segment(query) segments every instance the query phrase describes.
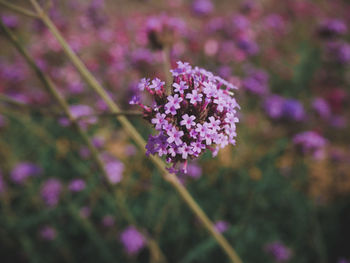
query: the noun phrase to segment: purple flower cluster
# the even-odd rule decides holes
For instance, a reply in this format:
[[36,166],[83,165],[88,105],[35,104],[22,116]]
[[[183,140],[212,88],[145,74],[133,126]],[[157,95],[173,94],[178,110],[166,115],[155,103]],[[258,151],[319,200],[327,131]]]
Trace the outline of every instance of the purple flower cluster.
[[124,165],[119,160],[115,160],[113,161],[108,161],[105,165],[105,169],[107,173],[108,179],[111,182],[109,183],[115,184],[119,183],[122,179],[122,174],[124,170]]
[[55,207],[58,204],[62,188],[62,184],[59,180],[54,178],[51,178],[44,182],[44,183],[41,188],[41,195],[43,199],[47,206],[51,207]]
[[228,222],[221,220],[217,221],[216,221],[214,225],[215,230],[219,232],[220,233],[222,233],[228,230],[230,226]]
[[40,229],[39,233],[40,237],[44,240],[51,241],[55,239],[57,235],[57,233],[55,229],[53,227],[49,226],[44,226]]
[[120,239],[125,248],[126,252],[130,255],[134,255],[144,248],[145,244],[145,239],[143,235],[133,226],[130,226],[124,230],[120,235]]
[[347,31],[347,27],[345,23],[342,20],[338,19],[327,19],[323,21],[322,21],[320,25],[319,26],[318,31],[321,36],[324,37],[329,38],[327,37],[332,37],[340,35],[344,35]]
[[318,97],[313,100],[312,105],[313,110],[317,113],[320,118],[327,120],[331,115],[331,111],[330,107],[328,103],[325,99]]
[[37,175],[41,173],[42,169],[38,166],[32,163],[28,162],[21,162],[16,165],[11,172],[11,177],[12,181],[18,184],[21,184],[25,182],[25,181],[28,177]]
[[209,0],[194,0],[192,3],[191,8],[194,14],[195,14],[199,16],[203,16],[208,15],[213,12],[214,7],[212,2]]
[[264,249],[264,250],[274,258],[276,262],[280,262],[280,263],[288,261],[291,258],[292,254],[290,249],[280,242],[278,241],[267,244]]
[[312,154],[315,159],[321,159],[324,157],[324,153],[325,147],[327,143],[326,139],[321,136],[315,132],[313,131],[307,131],[297,134],[293,139],[293,143],[301,148],[302,152],[305,154]]
[[101,27],[107,23],[107,18],[106,14],[102,10],[104,6],[104,0],[93,0],[89,5],[86,11],[87,11],[87,14],[86,14],[89,19],[91,24],[97,29],[101,28]]
[[165,14],[160,14],[162,15],[150,17],[146,22],[146,31],[147,37],[149,41],[153,48],[157,49],[161,49],[165,46],[173,45],[178,35],[184,34],[186,27],[185,22],[180,18],[174,17],[170,17]]
[[264,26],[269,29],[273,29],[275,32],[280,33],[284,33],[284,32],[286,28],[286,24],[283,17],[279,14],[269,14],[264,20]]
[[340,64],[345,64],[350,62],[350,44],[346,42],[342,41],[331,41],[333,42],[328,42],[326,46],[326,50],[327,54],[331,59]]
[[219,77],[203,69],[197,67],[193,68],[187,63],[177,62],[177,68],[171,71],[173,79],[171,94],[166,94],[165,83],[157,78],[151,81],[143,78],[139,84],[139,89],[148,91],[154,98],[154,104],[152,107],[146,106],[136,99],[131,100],[131,104],[137,104],[143,108],[145,119],[152,123],[155,128],[159,133],[150,137],[146,146],[147,154],[157,154],[160,156],[165,156],[168,163],[172,163],[173,167],[172,171],[176,171],[175,165],[179,163],[184,163],[184,170],[186,173],[187,160],[198,158],[207,149],[212,150],[214,157],[220,148],[223,148],[229,144],[235,144],[236,130],[236,124],[238,121],[236,109],[240,108],[233,96],[232,90],[236,87]]
[[16,16],[10,15],[2,15],[1,18],[2,22],[8,27],[12,29],[14,29],[18,26],[19,22]]
[[245,89],[254,94],[260,95],[264,95],[268,93],[269,89],[268,84],[268,75],[265,71],[257,69],[253,69],[249,70],[249,75],[244,79],[243,80],[242,85]]
[[287,99],[277,95],[270,95],[265,99],[264,104],[264,109],[268,116],[273,119],[285,119],[295,121],[301,121],[305,119],[305,111],[303,106],[298,100],[292,99]]
[[85,189],[86,185],[85,181],[82,179],[74,179],[69,183],[68,188],[71,192],[79,192]]

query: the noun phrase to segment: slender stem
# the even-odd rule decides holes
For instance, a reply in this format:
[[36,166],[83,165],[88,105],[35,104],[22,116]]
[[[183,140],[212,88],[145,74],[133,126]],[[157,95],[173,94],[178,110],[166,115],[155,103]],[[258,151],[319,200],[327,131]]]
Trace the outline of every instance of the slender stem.
[[[221,247],[226,253],[233,263],[240,263],[242,262],[235,250],[230,245],[223,235],[216,231],[211,221],[199,206],[186,189],[179,181],[176,175],[169,173],[164,162],[159,158],[155,156],[151,156],[150,158],[162,173],[165,179],[170,183],[171,183],[189,207],[216,240]],[[63,37],[51,20],[45,13],[36,0],[30,0],[30,1],[40,17],[61,45],[65,53],[77,69],[84,79],[101,97],[106,103],[112,112],[116,113],[120,112],[120,109],[98,82],[79,58],[74,52]],[[145,151],[145,141],[135,128],[128,120],[125,116],[117,116],[117,118],[125,130],[141,149],[141,150]]]
[[163,61],[165,77],[166,77],[166,94],[170,95],[171,93],[171,91],[172,77],[170,72],[171,68],[170,55],[171,47],[166,45],[162,51]]
[[[41,70],[36,64],[34,60],[22,46],[17,39],[5,25],[4,25],[0,19],[0,27],[8,38],[21,54],[25,59],[32,69],[33,69],[48,91],[59,104],[62,109],[72,123],[83,140],[86,144],[94,160],[98,166],[102,173],[106,179],[107,185],[110,191],[114,192],[113,185],[109,182],[106,170],[103,162],[97,150],[91,142],[88,136],[80,127],[76,119],[72,115],[69,109],[69,105],[61,95],[52,81],[48,76],[44,74]],[[155,241],[142,230],[140,229],[141,232],[144,232],[147,240],[147,244],[152,252],[158,260],[158,262],[166,262],[166,258]],[[117,200],[119,201],[122,198],[119,192]],[[131,214],[125,219],[131,219]],[[135,220],[131,220],[131,223],[135,224]]]
[[99,117],[97,118],[104,117],[109,117],[124,116],[128,116],[130,117],[135,116],[139,117],[144,115],[140,112],[134,111],[121,111],[117,113],[109,113],[111,112],[105,113],[100,113],[89,115],[85,115],[78,118],[75,120],[79,120],[94,117]]
[[0,101],[7,103],[12,104],[16,106],[22,107],[26,107],[27,106],[26,104],[21,102],[14,99],[9,96],[3,95],[5,94],[0,94]]
[[31,11],[25,9],[19,6],[6,2],[2,0],[0,0],[0,5],[1,5],[11,10],[23,15],[28,16],[32,18],[38,18],[38,15]]
[[62,114],[53,109],[46,108],[44,108],[46,109],[35,106],[21,102],[10,97],[2,94],[0,94],[0,102],[2,102],[18,108],[26,110],[35,112],[39,112],[40,114],[54,116],[62,116]]
[[[48,111],[48,108],[42,108],[38,107],[18,101],[8,96],[1,94],[0,95],[0,102],[2,102],[7,103],[19,108],[26,109],[31,111],[35,111],[39,112],[43,115],[47,115],[55,117],[62,117],[62,113],[55,110]],[[111,117],[115,117],[119,115],[128,116],[140,116],[144,115],[141,112],[137,111],[122,111],[118,113],[112,113],[108,112],[92,114],[82,116],[75,119],[77,121],[84,119],[87,119],[93,117],[101,118]]]

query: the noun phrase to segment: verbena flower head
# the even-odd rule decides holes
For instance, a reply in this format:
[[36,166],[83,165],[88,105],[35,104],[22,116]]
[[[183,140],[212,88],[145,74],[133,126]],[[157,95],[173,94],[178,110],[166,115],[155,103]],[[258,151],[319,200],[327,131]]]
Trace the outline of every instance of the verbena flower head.
[[306,116],[304,108],[300,101],[299,101],[295,99],[286,99],[283,105],[283,117],[289,120],[296,121],[302,121],[304,120]]
[[115,184],[119,183],[122,179],[123,177],[124,165],[119,160],[115,160],[113,161],[107,161],[105,165],[105,169],[107,174],[108,179],[111,184]]
[[337,19],[326,19],[320,23],[318,30],[319,35],[325,38],[336,37],[334,36],[344,35],[347,31],[347,27],[343,20]]
[[268,116],[273,119],[283,119],[289,121],[295,121],[297,122],[305,120],[306,116],[306,114],[303,105],[297,100],[293,99],[289,99],[276,95],[270,95],[264,99],[263,107]]
[[278,95],[271,95],[267,97],[266,97],[264,101],[263,107],[266,113],[269,117],[273,119],[277,119],[281,118],[283,114],[283,110],[284,98]]
[[279,241],[278,241],[267,244],[264,249],[264,250],[274,258],[276,262],[281,262],[279,263],[286,262],[291,258],[292,254],[291,250]]
[[2,15],[1,18],[2,21],[5,25],[11,29],[14,29],[18,27],[19,22],[16,16],[10,15]]
[[41,173],[42,169],[38,166],[35,164],[28,162],[21,162],[16,165],[11,172],[11,180],[17,184],[21,184],[25,182],[28,177],[37,175]]
[[324,156],[325,147],[327,144],[327,140],[315,132],[313,131],[307,131],[298,134],[294,136],[293,141],[294,144],[299,147],[304,154],[312,154],[315,159],[322,159]]
[[120,235],[120,239],[125,248],[126,252],[130,255],[134,255],[144,248],[145,244],[145,239],[143,235],[133,226],[130,226],[124,230]]
[[191,7],[192,11],[195,15],[201,16],[205,16],[208,15],[213,12],[214,6],[211,0],[194,0],[192,3]]
[[215,230],[219,232],[220,233],[222,233],[228,230],[230,226],[228,222],[221,220],[217,221],[216,221],[214,225]]
[[325,99],[318,97],[313,100],[312,105],[313,110],[318,114],[318,116],[324,119],[328,119],[331,115],[331,111],[330,107],[328,103]]
[[174,167],[183,162],[185,173],[188,160],[197,158],[209,148],[215,157],[219,149],[223,148],[229,144],[235,144],[237,116],[237,110],[239,106],[234,97],[232,91],[237,88],[223,79],[203,69],[197,67],[193,68],[189,63],[184,63],[179,61],[176,68],[171,71],[173,79],[171,86],[171,94],[166,94],[166,90],[165,83],[157,79],[152,80],[142,79],[139,86],[140,90],[144,90],[150,94],[153,98],[154,102],[152,106],[146,106],[138,100],[132,100],[130,104],[136,104],[143,108],[144,116],[155,128],[158,133],[154,136],[150,136],[146,146],[147,154],[157,154],[165,157],[167,162],[174,164],[170,171],[175,172],[179,170]]
[[57,179],[53,178],[49,178],[51,179],[46,180],[42,186],[41,189],[41,194],[42,198],[46,204],[46,205],[50,207],[54,207],[58,204],[60,197],[61,192],[62,190],[62,186],[61,182]]
[[85,189],[86,185],[85,181],[82,179],[74,179],[69,183],[68,188],[71,192],[79,192]]
[[149,17],[149,18],[146,22],[146,32],[148,39],[150,43],[154,49],[162,49],[164,46],[173,45],[179,35],[183,35],[186,30],[186,25],[184,21],[180,18],[176,17],[172,17],[165,14],[161,14],[161,15]]
[[57,235],[56,229],[50,226],[44,226],[40,229],[39,233],[40,237],[44,240],[51,241],[55,239]]
[[326,52],[329,60],[333,61],[340,64],[346,64],[350,62],[350,44],[346,42],[342,41],[331,41],[326,44]]
[[260,95],[264,95],[268,93],[269,90],[268,85],[268,75],[265,71],[258,69],[249,69],[248,75],[243,81],[242,85],[245,89],[254,94]]

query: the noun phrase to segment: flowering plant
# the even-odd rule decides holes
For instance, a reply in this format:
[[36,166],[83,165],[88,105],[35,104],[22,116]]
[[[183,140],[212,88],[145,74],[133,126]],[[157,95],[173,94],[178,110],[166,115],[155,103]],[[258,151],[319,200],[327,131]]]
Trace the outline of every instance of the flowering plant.
[[164,82],[157,78],[151,80],[143,78],[138,85],[140,92],[145,90],[154,98],[154,102],[152,106],[146,106],[141,102],[139,97],[134,96],[130,103],[139,105],[143,110],[144,116],[155,128],[159,132],[154,136],[150,136],[146,146],[147,154],[157,154],[166,157],[166,162],[174,164],[170,170],[173,172],[180,170],[175,166],[179,163],[183,163],[183,171],[186,172],[187,163],[188,159],[198,158],[207,149],[211,150],[215,157],[219,149],[231,144],[235,145],[236,129],[236,123],[239,121],[237,115],[238,104],[233,96],[232,90],[237,88],[234,85],[208,71],[197,67],[193,68],[189,63],[185,63],[178,61],[177,68],[171,71],[173,79],[170,94],[166,94],[166,86]]

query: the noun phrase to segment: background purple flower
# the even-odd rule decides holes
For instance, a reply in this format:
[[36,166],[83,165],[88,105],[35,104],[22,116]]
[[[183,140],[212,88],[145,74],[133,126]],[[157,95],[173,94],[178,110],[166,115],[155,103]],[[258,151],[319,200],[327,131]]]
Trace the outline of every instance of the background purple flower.
[[324,37],[332,37],[345,34],[347,31],[347,27],[345,23],[345,22],[340,19],[326,19],[320,23],[318,30],[319,34]]
[[21,162],[16,165],[11,172],[11,177],[12,181],[18,184],[21,184],[25,182],[27,178],[31,176],[35,176],[41,173],[42,169],[38,166],[35,164],[28,162]]
[[268,87],[268,76],[266,72],[262,70],[254,69],[255,70],[250,70],[249,75],[245,78],[243,79],[242,84],[243,87],[250,92],[254,94],[261,95],[267,94],[269,88]]
[[346,64],[350,62],[350,44],[346,42],[342,41],[338,41],[334,42],[328,42],[326,46],[327,58],[334,61],[339,63],[340,64]]
[[270,118],[274,119],[278,119],[282,117],[283,115],[283,108],[284,100],[286,100],[282,97],[277,95],[270,95],[264,100],[264,104],[263,106],[265,111]]
[[120,239],[128,255],[134,255],[140,252],[145,246],[145,239],[143,235],[133,226],[130,226],[123,230],[123,231],[120,236]]
[[85,189],[86,185],[85,181],[82,179],[74,179],[69,183],[68,188],[69,190],[73,192],[79,192]]
[[293,141],[294,144],[300,147],[303,153],[308,154],[312,154],[315,159],[321,159],[324,157],[324,153],[325,147],[327,143],[326,139],[325,139],[314,131],[307,131],[298,134],[294,136]]
[[286,262],[291,258],[292,254],[291,250],[282,243],[278,241],[270,243],[266,245],[265,245],[264,249],[266,252],[267,253],[273,257],[275,261],[280,263],[285,262]]
[[2,15],[1,18],[2,22],[8,27],[12,29],[16,28],[17,27],[19,22],[16,16],[10,15]]
[[50,226],[44,226],[40,229],[39,234],[40,236],[43,240],[52,241],[56,238],[57,234],[56,229]]
[[222,233],[228,230],[229,226],[229,223],[225,221],[221,220],[218,220],[220,221],[216,221],[214,224],[214,227],[216,230],[217,231],[220,233]]
[[116,160],[112,161],[108,161],[105,165],[105,167],[109,181],[113,184],[117,184],[118,183],[122,180],[123,176],[124,166],[120,161]]
[[51,179],[46,180],[41,187],[40,193],[42,198],[48,207],[55,207],[58,203],[59,201],[62,188],[62,184],[59,180],[54,178],[49,178]]
[[305,113],[304,108],[300,101],[299,101],[295,99],[287,99],[284,101],[282,113],[283,111],[283,117],[289,120],[297,121],[301,121],[304,120],[305,116]]
[[201,16],[202,15],[208,15],[213,12],[214,7],[213,3],[209,0],[194,0],[192,3],[191,7],[194,14]]
[[326,120],[330,117],[331,113],[331,110],[329,105],[325,99],[321,98],[315,98],[312,103],[312,107],[318,115],[322,118]]

